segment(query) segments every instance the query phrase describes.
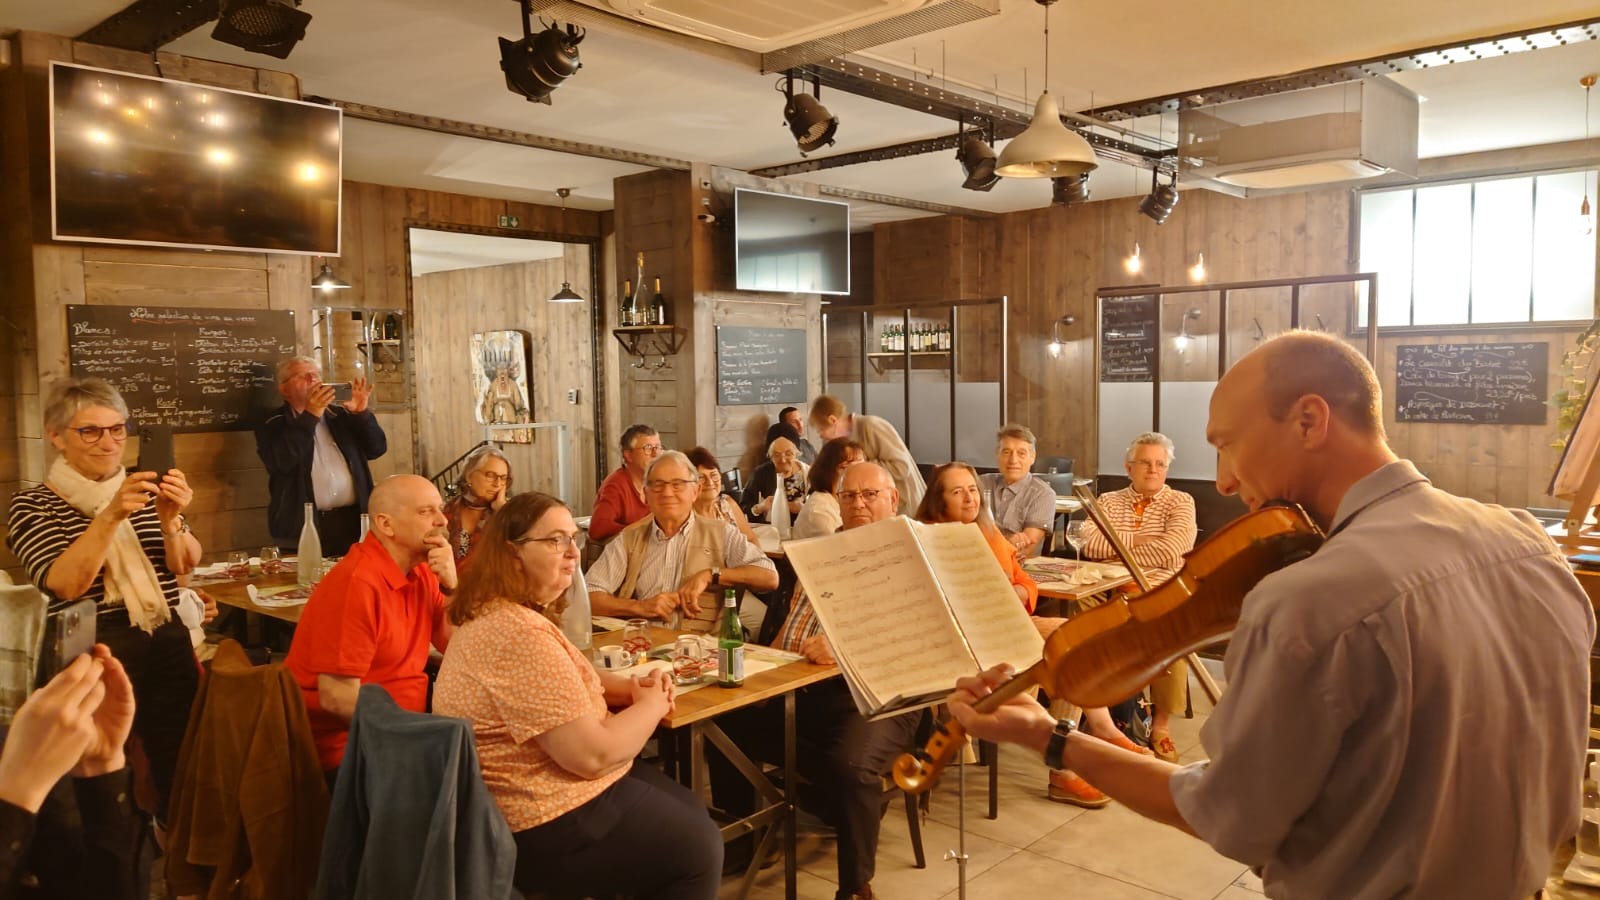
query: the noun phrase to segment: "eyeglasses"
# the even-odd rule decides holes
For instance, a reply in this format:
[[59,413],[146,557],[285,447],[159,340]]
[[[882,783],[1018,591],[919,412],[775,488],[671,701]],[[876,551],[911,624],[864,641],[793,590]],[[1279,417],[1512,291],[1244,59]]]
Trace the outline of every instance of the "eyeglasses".
[[509,482],[510,477],[509,474],[503,474],[479,471],[473,474],[491,483],[497,484]]
[[699,481],[703,483],[720,483],[721,479],[721,475],[720,471],[712,471],[701,473],[698,477]]
[[644,444],[633,447],[632,450],[650,453],[659,453],[662,449],[661,443],[652,443],[650,444]]
[[551,552],[564,552],[568,547],[576,548],[580,536],[576,533],[558,533],[542,537],[526,537],[512,540],[511,543],[521,546],[531,542],[543,543]]
[[848,505],[860,501],[867,504],[873,503],[884,491],[877,489],[854,491],[840,491],[836,496],[841,505]]
[[695,485],[697,481],[685,479],[675,479],[671,480],[651,480],[646,483],[646,487],[652,492],[661,493],[668,491],[681,492],[691,485]]
[[104,427],[95,425],[66,429],[77,433],[84,442],[90,444],[98,444],[105,435],[109,434],[114,441],[124,441],[127,436],[127,427],[126,422]]
[[1162,460],[1133,460],[1131,465],[1157,470],[1164,470],[1169,468],[1169,462]]

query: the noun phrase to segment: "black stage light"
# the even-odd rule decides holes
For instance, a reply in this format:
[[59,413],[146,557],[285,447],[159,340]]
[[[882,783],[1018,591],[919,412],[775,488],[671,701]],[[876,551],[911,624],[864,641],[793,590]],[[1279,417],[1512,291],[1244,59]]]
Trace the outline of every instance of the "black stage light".
[[794,77],[792,73],[785,75],[785,84],[781,91],[787,96],[783,113],[785,121],[803,155],[833,143],[839,123],[820,102],[820,78],[813,78],[813,95],[807,95],[803,91],[797,95],[794,91]]
[[577,46],[585,36],[584,29],[569,23],[564,30],[556,22],[534,35],[531,28],[532,17],[530,0],[522,0],[523,39],[515,41],[500,37],[501,68],[505,74],[507,89],[531,101],[551,105],[550,94],[581,67]]
[[1141,201],[1139,211],[1159,225],[1164,223],[1172,213],[1180,198],[1176,186],[1176,173],[1171,183],[1157,187],[1155,184],[1158,170],[1152,170],[1152,192]]
[[1052,178],[1052,205],[1069,205],[1085,202],[1090,198],[1089,179],[1089,173],[1085,172],[1079,175]]
[[997,155],[990,142],[985,140],[979,131],[963,133],[956,155],[965,176],[962,187],[969,190],[987,192],[1002,179],[995,172]]
[[213,39],[251,51],[285,59],[303,37],[313,16],[298,9],[299,0],[220,0],[218,21],[211,34]]

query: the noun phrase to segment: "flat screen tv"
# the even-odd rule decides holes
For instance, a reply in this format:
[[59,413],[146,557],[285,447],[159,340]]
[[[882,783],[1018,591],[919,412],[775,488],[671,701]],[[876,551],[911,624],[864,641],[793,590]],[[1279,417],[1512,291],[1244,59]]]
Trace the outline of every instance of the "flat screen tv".
[[342,159],[342,112],[337,108],[158,78],[55,62],[50,71],[52,234],[58,240],[328,255],[339,254]]
[[741,189],[735,191],[735,229],[736,285],[737,290],[830,294],[848,294],[850,290],[849,242],[849,208],[846,203]]

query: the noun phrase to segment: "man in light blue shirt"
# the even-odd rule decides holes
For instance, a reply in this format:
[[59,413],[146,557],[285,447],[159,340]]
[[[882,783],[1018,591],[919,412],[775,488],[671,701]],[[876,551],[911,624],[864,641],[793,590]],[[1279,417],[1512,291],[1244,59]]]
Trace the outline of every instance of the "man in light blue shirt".
[[997,525],[1023,558],[1038,555],[1045,536],[1051,531],[1056,514],[1054,490],[1042,480],[1031,475],[1031,468],[1036,457],[1036,438],[1031,430],[1019,424],[1008,424],[997,434],[997,466],[1000,472],[982,475],[981,488],[991,494],[993,507],[991,511]]

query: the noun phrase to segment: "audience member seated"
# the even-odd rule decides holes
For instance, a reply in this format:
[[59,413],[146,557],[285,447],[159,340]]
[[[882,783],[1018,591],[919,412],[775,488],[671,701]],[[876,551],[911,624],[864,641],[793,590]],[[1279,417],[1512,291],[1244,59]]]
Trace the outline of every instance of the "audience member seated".
[[372,385],[359,377],[352,382],[352,399],[335,405],[333,386],[322,382],[319,362],[307,356],[283,360],[277,367],[278,390],[286,402],[255,430],[257,452],[269,474],[269,533],[280,548],[296,549],[304,520],[304,504],[313,502],[322,552],[329,557],[342,556],[359,538],[359,516],[368,510],[368,500],[374,484],[367,462],[385,455],[388,440],[370,407]]
[[[783,486],[783,501],[787,504],[791,523],[799,512],[807,490],[806,476],[809,468],[800,461],[794,438],[780,434],[773,437],[768,446],[768,460],[757,467],[743,493],[742,506],[753,521],[768,522],[772,520],[771,511],[779,492],[778,484],[781,479]],[[786,425],[774,425],[772,430],[793,433]]]
[[834,494],[840,475],[850,465],[864,461],[864,454],[859,443],[849,438],[835,438],[824,443],[808,473],[810,491],[793,523],[792,537],[796,539],[815,537],[837,532],[843,526],[839,504]]
[[925,491],[925,483],[913,457],[893,425],[881,417],[851,413],[837,397],[825,394],[818,397],[811,407],[809,419],[820,438],[826,441],[841,437],[851,437],[860,444],[866,459],[883,467],[893,477],[899,497],[898,514],[913,515]]
[[623,463],[601,483],[593,505],[588,534],[590,540],[604,541],[649,514],[644,485],[645,470],[663,452],[659,436],[649,425],[635,424],[624,431],[620,441]]
[[[73,661],[22,704],[13,717],[0,754],[0,897],[94,898],[98,900],[145,900],[149,895],[148,874],[136,863],[146,820],[133,808],[131,778],[123,752],[136,716],[135,692],[121,664],[103,643]],[[68,774],[72,775],[70,800],[52,789]]]
[[[561,625],[566,593],[578,566],[577,529],[569,509],[555,498],[538,492],[516,496],[493,518],[448,612],[456,628],[435,689],[435,712],[471,721],[485,784],[508,822],[517,848],[515,886],[524,893],[557,896],[628,896],[644,898],[713,898],[718,892],[723,849],[720,833],[695,795],[635,758],[673,705],[673,683],[666,673],[630,678],[599,670],[563,636]],[[652,468],[654,478],[673,473],[669,454]]]
[[1055,492],[1047,483],[1030,473],[1036,456],[1036,438],[1031,430],[1019,424],[1008,424],[997,435],[997,473],[983,475],[980,480],[981,489],[991,492],[994,522],[1021,557],[1035,556],[1041,551],[1044,538],[1052,529],[1055,519]]
[[798,408],[791,406],[786,406],[779,413],[779,422],[788,425],[795,433],[794,440],[798,449],[800,460],[808,466],[813,465],[817,452],[816,448],[805,438],[805,420]]
[[1038,603],[1038,584],[1022,569],[1016,548],[1001,534],[983,503],[975,469],[966,463],[958,461],[935,467],[929,481],[929,487],[917,511],[916,518],[923,523],[976,523],[1005,572],[1024,607],[1031,614]]
[[122,462],[128,427],[128,409],[117,390],[100,378],[67,379],[56,384],[47,395],[44,412],[44,432],[60,456],[49,467],[43,485],[16,493],[10,507],[7,542],[31,581],[48,595],[51,615],[75,601],[91,599],[97,606],[96,636],[127,669],[139,702],[134,727],[148,759],[156,793],[156,818],[164,821],[189,710],[198,686],[198,669],[188,630],[175,612],[180,602],[178,578],[192,571],[202,552],[182,513],[194,497],[182,471],[125,473]]
[[492,445],[486,444],[471,452],[464,462],[464,471],[457,485],[457,494],[444,506],[449,542],[458,565],[470,554],[474,541],[493,514],[505,505],[511,493],[510,463],[504,453]]
[[776,568],[758,545],[748,541],[734,524],[693,514],[700,486],[693,465],[681,451],[667,451],[651,463],[645,477],[650,515],[624,529],[617,540],[610,542],[586,575],[593,615],[669,620],[681,613],[683,628],[705,633],[714,626],[721,609],[722,591],[731,587],[759,592],[773,589],[779,583]]
[[[920,710],[871,721],[862,717],[842,679],[831,679],[798,691],[796,701],[799,769],[816,789],[817,813],[837,829],[838,900],[871,897],[884,793],[883,780],[898,754],[914,747],[916,730],[925,712]],[[846,530],[895,516],[899,501],[891,476],[880,466],[865,463],[846,468],[837,492]],[[770,762],[783,759],[782,702],[773,702],[729,715],[720,720],[737,745],[752,758]],[[806,656],[809,661],[828,666],[837,663],[805,591],[797,589],[791,610],[773,646]],[[732,815],[744,816],[754,809],[753,788],[718,751],[708,751],[715,801]]]
[[[1100,495],[1098,505],[1129,552],[1134,562],[1144,569],[1152,588],[1167,581],[1183,566],[1184,554],[1193,548],[1197,532],[1194,500],[1190,495],[1166,485],[1167,474],[1175,457],[1173,442],[1161,433],[1146,433],[1134,439],[1125,456],[1125,467],[1131,482],[1128,488]],[[1156,755],[1167,762],[1178,762],[1178,750],[1170,735],[1171,714],[1188,710],[1188,663],[1180,658],[1150,683],[1153,710],[1150,740]],[[1082,553],[1087,559],[1116,561],[1115,551],[1105,535],[1092,520],[1084,523]]]
[[746,540],[754,544],[759,544],[757,536],[751,528],[747,517],[736,501],[722,490],[723,481],[717,458],[706,448],[698,446],[688,451],[686,455],[694,466],[698,475],[699,492],[693,509],[697,515],[734,524]]
[[341,760],[360,685],[379,684],[406,710],[425,713],[428,684],[425,668],[430,644],[443,652],[449,640],[449,625],[444,616],[444,595],[457,587],[454,559],[446,535],[442,500],[430,480],[414,475],[398,475],[381,482],[371,496],[371,531],[319,583],[305,607],[285,662],[303,693],[321,765],[331,781]]

